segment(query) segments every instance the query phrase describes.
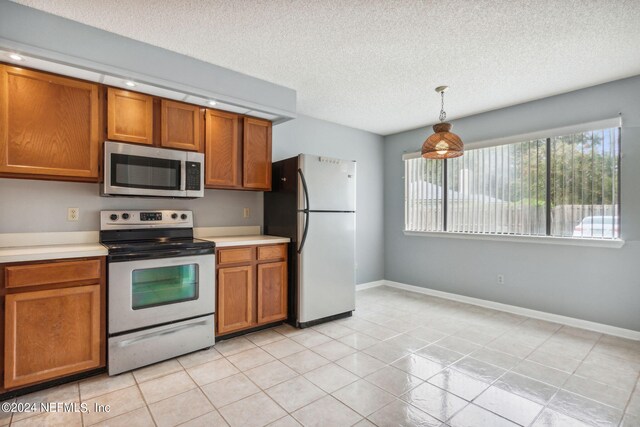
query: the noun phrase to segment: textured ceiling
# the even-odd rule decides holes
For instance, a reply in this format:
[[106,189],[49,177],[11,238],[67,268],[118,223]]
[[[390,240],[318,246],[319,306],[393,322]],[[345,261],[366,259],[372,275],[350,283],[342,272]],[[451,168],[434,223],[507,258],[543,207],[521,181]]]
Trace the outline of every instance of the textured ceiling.
[[625,77],[640,74],[640,0],[494,0],[423,1],[409,0],[17,0],[22,4],[187,55],[297,90],[299,113],[382,134],[388,134],[437,122],[440,99],[433,89],[442,83],[452,87],[444,99],[449,118],[456,118],[549,96]]

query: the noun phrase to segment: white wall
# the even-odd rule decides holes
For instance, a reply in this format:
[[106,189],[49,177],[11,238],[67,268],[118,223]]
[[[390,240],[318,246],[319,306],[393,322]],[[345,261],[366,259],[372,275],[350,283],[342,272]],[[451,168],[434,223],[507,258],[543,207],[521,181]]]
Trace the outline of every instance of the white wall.
[[273,132],[273,157],[275,161],[295,156],[301,153],[320,155],[357,161],[356,202],[356,244],[357,284],[384,279],[383,198],[383,138],[379,135],[300,115],[297,119],[274,127]]
[[[622,218],[621,233],[627,244],[621,249],[598,248],[408,236],[404,236],[403,177],[402,152],[417,151],[432,129],[422,128],[385,137],[385,279],[602,323],[640,331],[640,173],[640,76],[639,76],[453,121],[454,131],[467,142],[476,141],[554,128],[614,117],[622,112]],[[506,285],[496,285],[496,274],[504,274]]]

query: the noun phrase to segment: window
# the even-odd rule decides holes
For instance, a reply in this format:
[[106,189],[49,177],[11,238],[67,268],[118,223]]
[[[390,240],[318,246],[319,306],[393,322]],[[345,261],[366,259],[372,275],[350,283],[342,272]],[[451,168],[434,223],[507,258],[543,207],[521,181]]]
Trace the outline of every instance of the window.
[[475,149],[466,150],[464,156],[446,160],[425,160],[417,154],[405,156],[405,231],[442,232],[501,235],[569,237],[599,239],[618,239],[620,227],[620,127],[604,129]]

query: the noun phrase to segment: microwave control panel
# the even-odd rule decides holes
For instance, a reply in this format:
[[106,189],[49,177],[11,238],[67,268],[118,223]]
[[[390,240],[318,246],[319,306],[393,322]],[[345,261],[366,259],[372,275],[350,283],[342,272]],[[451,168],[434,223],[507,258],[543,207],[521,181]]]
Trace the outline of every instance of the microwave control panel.
[[191,191],[200,191],[201,175],[201,163],[197,162],[192,162],[186,161],[186,190]]

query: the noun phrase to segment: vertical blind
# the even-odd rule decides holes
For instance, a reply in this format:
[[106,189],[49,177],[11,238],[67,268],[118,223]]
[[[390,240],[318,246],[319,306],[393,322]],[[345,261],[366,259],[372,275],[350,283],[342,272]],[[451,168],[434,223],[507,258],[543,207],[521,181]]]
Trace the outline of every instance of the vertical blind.
[[467,150],[462,157],[445,160],[427,160],[420,157],[405,159],[405,230],[410,231],[440,231],[483,234],[535,236],[579,237],[603,239],[619,239],[620,203],[619,193],[620,165],[620,128],[609,128],[556,137],[531,140],[490,147]]
[[405,161],[405,230],[420,231],[444,231],[444,197],[443,193],[444,181],[444,162],[440,161],[418,158]]

